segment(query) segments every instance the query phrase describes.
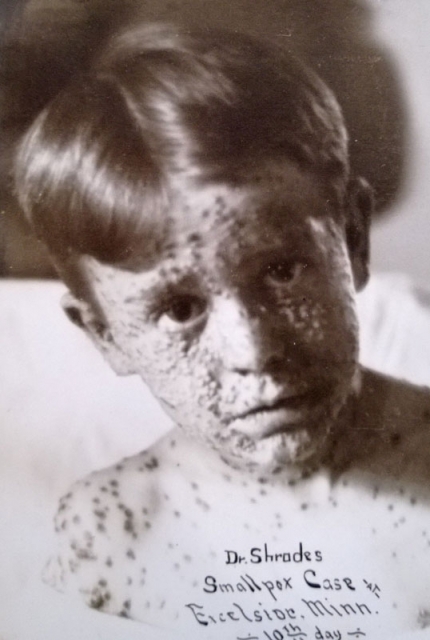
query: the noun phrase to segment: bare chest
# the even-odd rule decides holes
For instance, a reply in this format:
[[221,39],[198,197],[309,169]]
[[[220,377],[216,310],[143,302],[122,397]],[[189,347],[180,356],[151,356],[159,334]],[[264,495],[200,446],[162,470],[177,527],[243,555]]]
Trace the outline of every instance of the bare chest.
[[169,628],[185,630],[197,638],[256,638],[260,640],[280,640],[288,637],[311,638],[350,638],[360,634],[391,633],[420,628],[430,623],[430,514],[425,497],[400,484],[389,489],[348,476],[333,485],[322,475],[293,486],[246,480],[227,474],[221,478],[192,478],[176,473],[166,473],[150,508],[139,503],[138,483],[127,498],[134,512],[143,514],[136,521],[133,535],[127,531],[111,546],[115,567],[111,569],[111,580],[120,585],[131,617]]

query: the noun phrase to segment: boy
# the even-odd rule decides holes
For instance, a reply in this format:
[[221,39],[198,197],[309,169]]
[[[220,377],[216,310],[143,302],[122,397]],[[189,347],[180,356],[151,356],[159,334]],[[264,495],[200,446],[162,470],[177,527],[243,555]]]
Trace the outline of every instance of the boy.
[[16,158],[15,179],[21,204],[71,291],[62,304],[70,318],[84,329],[119,375],[140,374],[178,426],[149,450],[80,481],[61,501],[56,520],[60,549],[48,567],[47,578],[58,588],[81,594],[90,607],[204,638],[290,638],[392,637],[394,632],[423,627],[429,623],[428,461],[430,393],[359,368],[354,292],[366,285],[372,193],[364,180],[350,177],[346,133],[338,105],[326,85],[289,55],[244,35],[217,33],[190,34],[171,26],[136,26],[114,35],[86,73],[65,90],[42,112],[24,137]]

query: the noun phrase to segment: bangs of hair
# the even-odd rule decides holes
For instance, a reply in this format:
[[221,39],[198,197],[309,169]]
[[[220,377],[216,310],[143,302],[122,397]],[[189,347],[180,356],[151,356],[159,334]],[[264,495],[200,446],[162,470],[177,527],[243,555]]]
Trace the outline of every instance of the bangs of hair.
[[234,88],[233,98],[222,101],[214,101],[203,108],[197,101],[185,110],[185,121],[198,139],[196,163],[203,167],[211,180],[249,182],[271,166],[275,166],[289,160],[329,180],[338,178],[344,182],[349,175],[348,138],[340,108],[332,92],[315,74],[291,54],[282,49],[241,34],[215,33],[207,38],[206,46],[217,53],[223,61],[223,71]]
[[214,30],[188,32],[166,24],[146,24],[127,29],[113,38],[98,62],[98,68],[115,76],[137,104],[143,104],[148,97],[142,95],[142,87],[148,91],[148,69],[152,82],[151,91],[156,84],[162,104],[169,105],[179,127],[187,131],[192,142],[190,160],[207,180],[234,181],[248,181],[266,165],[289,159],[330,179],[337,177],[344,181],[349,174],[348,138],[340,108],[333,94],[317,75],[285,49],[245,34]]
[[119,264],[127,261],[137,243],[143,254],[153,252],[162,235],[162,213],[164,209],[165,193],[162,174],[150,149],[151,132],[142,137],[142,121],[138,126],[131,116],[121,95],[108,79],[92,79],[88,82],[84,78],[59,96],[35,121],[23,139],[17,152],[15,175],[19,202],[37,234],[53,254],[61,259],[71,253],[90,255],[103,262]]

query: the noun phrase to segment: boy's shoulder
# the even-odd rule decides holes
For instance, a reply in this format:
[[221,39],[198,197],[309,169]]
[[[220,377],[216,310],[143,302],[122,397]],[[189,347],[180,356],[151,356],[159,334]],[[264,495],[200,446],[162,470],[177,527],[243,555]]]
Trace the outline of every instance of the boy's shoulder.
[[57,552],[49,561],[44,571],[44,581],[59,590],[74,596],[80,594],[89,606],[126,617],[130,615],[128,603],[138,584],[142,587],[153,580],[157,573],[150,563],[163,563],[160,554],[172,553],[174,546],[168,532],[186,527],[183,534],[189,537],[190,531],[187,514],[192,496],[199,502],[198,509],[204,512],[206,505],[198,496],[198,478],[200,473],[212,479],[206,460],[202,459],[200,447],[186,439],[175,429],[151,447],[110,467],[92,473],[75,483],[61,499],[54,519],[57,538]]
[[363,473],[373,482],[389,483],[400,481],[406,484],[415,484],[423,490],[429,486],[430,476],[430,388],[416,385],[363,368],[358,400],[348,415],[348,422],[341,425],[332,452],[332,468]]
[[168,496],[163,493],[162,479],[170,467],[174,473],[174,463],[169,451],[174,449],[174,435],[169,434],[153,446],[112,466],[91,473],[73,484],[68,491],[60,500],[54,521],[57,538],[57,553],[48,563],[44,572],[44,580],[59,590],[75,594],[80,591],[90,606],[127,616],[126,582],[106,591],[106,580],[102,573],[114,574],[115,563],[120,566],[136,559],[136,547],[142,543],[144,538],[149,536]]
[[119,519],[124,526],[124,530],[128,531],[130,525],[126,524],[139,509],[141,514],[146,515],[146,510],[151,510],[153,514],[161,507],[160,499],[165,486],[174,475],[176,479],[181,475],[178,472],[183,462],[183,451],[177,451],[177,444],[182,438],[177,429],[173,430],[148,448],[134,455],[123,459],[111,466],[92,472],[75,482],[60,500],[55,520],[55,529],[57,533],[74,530],[74,528],[83,528],[82,517],[82,509],[93,517],[97,523],[97,532],[104,533],[108,513],[114,512],[122,515]]

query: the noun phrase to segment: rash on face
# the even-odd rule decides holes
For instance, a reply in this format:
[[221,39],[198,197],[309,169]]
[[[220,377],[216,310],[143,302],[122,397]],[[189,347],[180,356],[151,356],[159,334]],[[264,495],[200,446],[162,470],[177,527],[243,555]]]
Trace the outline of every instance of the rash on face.
[[169,233],[156,266],[136,274],[84,258],[86,268],[96,298],[108,322],[114,347],[125,355],[130,371],[140,375],[175,421],[191,436],[216,449],[227,460],[237,466],[275,468],[284,463],[300,464],[322,451],[328,432],[350,393],[357,369],[357,328],[351,267],[341,226],[327,210],[327,200],[311,176],[290,165],[279,185],[238,188],[216,185],[177,189],[169,215]]

